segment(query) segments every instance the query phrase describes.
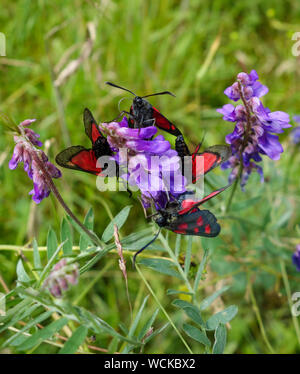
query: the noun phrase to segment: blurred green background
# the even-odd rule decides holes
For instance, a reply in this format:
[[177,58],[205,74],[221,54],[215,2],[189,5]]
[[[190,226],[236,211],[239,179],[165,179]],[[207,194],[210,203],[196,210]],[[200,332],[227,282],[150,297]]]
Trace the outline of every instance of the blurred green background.
[[[263,101],[272,111],[281,110],[293,115],[300,114],[299,76],[300,72],[299,57],[292,56],[292,35],[300,29],[300,3],[296,1],[248,0],[238,2],[189,0],[175,1],[109,0],[39,1],[21,0],[15,1],[1,0],[0,31],[6,35],[6,57],[0,57],[0,110],[12,116],[17,123],[28,118],[36,118],[37,122],[31,126],[47,144],[49,157],[53,162],[56,154],[71,144],[90,145],[83,131],[82,113],[85,106],[91,110],[98,121],[109,121],[117,116],[119,99],[131,96],[106,84],[107,80],[126,87],[139,94],[147,94],[167,89],[176,94],[176,98],[165,96],[151,98],[151,102],[183,131],[190,145],[196,145],[205,134],[204,146],[224,143],[224,136],[233,130],[232,125],[223,121],[215,109],[229,102],[223,90],[231,84],[240,71],[257,70],[262,83],[268,86],[270,91]],[[249,293],[249,282],[253,284],[265,329],[276,353],[300,353],[296,324],[291,317],[278,259],[280,255],[286,263],[291,292],[300,291],[299,276],[290,262],[290,257],[300,237],[297,230],[299,194],[299,158],[293,164],[289,184],[285,185],[285,173],[290,161],[291,146],[286,132],[281,138],[286,151],[278,163],[264,161],[266,183],[261,185],[257,176],[253,174],[244,194],[240,191],[236,194],[231,218],[221,220],[223,230],[220,237],[211,241],[195,241],[195,260],[199,257],[200,244],[211,247],[213,253],[208,271],[207,287],[213,287],[219,281],[231,282],[234,287],[224,297],[226,302],[234,303],[239,306],[239,313],[232,322],[227,353],[268,353]],[[7,165],[12,153],[13,137],[0,127],[0,178],[1,184],[0,207],[0,244],[24,245],[36,235],[39,245],[44,245],[50,224],[58,232],[63,211],[53,198],[46,199],[37,207],[28,194],[33,187],[21,167],[15,171],[9,170]],[[63,178],[56,183],[66,201],[82,220],[91,205],[95,209],[95,231],[101,233],[114,215],[125,205],[134,205],[123,233],[127,234],[145,228],[147,224],[138,200],[129,198],[127,193],[98,192],[94,176],[63,169]],[[111,255],[114,260],[108,270],[84,299],[84,305],[108,320],[113,324],[126,319],[127,300],[116,257]],[[158,337],[147,349],[146,353],[179,353],[185,351],[172,332]],[[2,250],[0,254],[0,272],[8,288],[14,284],[17,253]],[[160,287],[171,288],[173,280],[149,272],[153,287],[164,298]],[[129,270],[131,292],[140,300],[146,291],[138,282],[136,272]],[[224,215],[224,206],[229,194],[225,194],[214,211],[219,216]],[[86,275],[85,282],[92,282],[106,260]],[[225,181],[229,172],[216,171],[217,175]],[[129,109],[130,100],[120,102],[121,109]],[[180,321],[180,314],[173,310],[175,321]],[[62,80],[62,71],[70,74]],[[172,143],[174,138],[167,136]]]

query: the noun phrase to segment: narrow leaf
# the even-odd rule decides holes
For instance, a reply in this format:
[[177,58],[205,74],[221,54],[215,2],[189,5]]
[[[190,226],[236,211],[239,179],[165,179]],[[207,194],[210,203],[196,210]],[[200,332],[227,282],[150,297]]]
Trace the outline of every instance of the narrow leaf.
[[64,255],[69,256],[67,255],[72,255],[72,251],[73,241],[72,234],[70,226],[68,222],[65,218],[62,219],[61,228],[61,241],[64,242],[65,242],[63,246],[63,251]]
[[230,287],[231,286],[225,286],[211,295],[203,300],[200,305],[200,310],[204,310],[208,308],[215,299],[219,297],[222,293],[226,292]]
[[88,331],[88,329],[83,325],[81,326],[80,326],[74,331],[72,335],[63,346],[58,353],[61,354],[74,354],[80,346],[84,341],[87,335]]
[[191,325],[187,324],[183,324],[183,329],[188,336],[204,345],[209,347],[211,346],[211,342],[210,341],[204,333],[197,328]]
[[[94,226],[94,215],[93,210],[94,209],[90,208],[85,217],[84,222],[84,226],[89,230],[93,230]],[[85,251],[89,245],[90,244],[90,240],[87,237],[87,235],[81,235],[80,238],[79,247],[80,245],[80,251]]]
[[[36,239],[34,239],[32,244],[33,246],[33,254],[34,268],[37,269],[41,269],[42,267],[41,258],[40,260],[40,255],[37,242]],[[37,271],[38,274],[41,272]]]
[[222,354],[224,351],[226,344],[227,335],[227,331],[225,325],[221,324],[220,323],[215,331],[215,341],[213,347],[212,353],[215,354]]
[[109,224],[104,231],[102,236],[102,240],[105,242],[107,242],[113,237],[114,231],[114,224],[117,224],[119,231],[122,226],[123,226],[127,219],[130,212],[131,206],[127,206],[121,210],[114,218]]
[[215,330],[220,323],[225,324],[234,318],[238,311],[238,310],[237,306],[233,305],[232,305],[222,311],[215,314],[207,320],[206,325],[207,330]]
[[38,344],[42,343],[45,340],[50,338],[57,332],[61,330],[61,328],[67,324],[68,320],[67,318],[63,317],[51,323],[51,324],[44,328],[39,330],[31,336],[26,339],[19,347],[19,350],[23,350],[24,351],[29,349],[33,347]]
[[142,258],[139,262],[139,264],[145,265],[147,267],[151,268],[151,269],[163,274],[176,277],[177,278],[182,279],[181,275],[175,270],[173,262],[168,260],[160,259]]
[[26,283],[30,282],[30,278],[27,273],[25,269],[24,268],[23,263],[21,259],[20,258],[17,264],[16,270],[18,282],[25,283]]
[[55,251],[56,251],[57,247],[57,238],[55,233],[51,227],[48,232],[47,243],[47,255],[48,261],[52,256]]

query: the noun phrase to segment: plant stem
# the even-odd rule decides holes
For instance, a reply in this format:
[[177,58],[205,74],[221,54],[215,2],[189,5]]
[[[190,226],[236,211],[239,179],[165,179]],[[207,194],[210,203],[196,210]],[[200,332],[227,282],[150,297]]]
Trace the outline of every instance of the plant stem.
[[[285,267],[285,265],[282,259],[280,259],[280,265],[283,281],[287,295],[289,306],[291,311],[292,306],[291,295],[291,291],[289,283],[288,278]],[[300,329],[298,321],[299,320],[295,317],[297,316],[292,315],[292,318],[295,330],[299,345],[300,345]]]
[[271,345],[266,334],[262,319],[253,290],[250,278],[248,284],[249,290],[254,312],[255,312],[256,316],[259,326],[263,339],[265,342],[269,350],[272,354],[274,354],[274,350]]
[[194,354],[193,353],[191,349],[175,325],[163,306],[162,305],[156,295],[152,289],[150,285],[147,281],[139,268],[139,267],[136,263],[136,268],[141,278],[145,284],[149,291],[152,295],[160,308],[165,315],[168,320],[175,331],[187,349],[190,354]]
[[94,244],[100,247],[102,246],[100,240],[82,224],[68,206],[65,202],[62,197],[51,178],[42,161],[36,151],[33,152],[33,157],[36,162],[37,163],[45,178],[47,184],[49,188],[57,199],[66,212],[76,223],[90,238]]

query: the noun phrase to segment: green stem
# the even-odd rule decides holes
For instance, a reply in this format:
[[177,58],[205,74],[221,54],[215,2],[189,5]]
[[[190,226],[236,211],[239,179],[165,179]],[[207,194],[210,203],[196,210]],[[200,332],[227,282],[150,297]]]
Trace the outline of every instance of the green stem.
[[239,180],[239,178],[238,176],[235,180],[233,187],[231,190],[231,193],[229,197],[225,211],[226,213],[229,212],[233,198],[236,191]]
[[180,274],[184,280],[186,284],[187,287],[192,294],[194,294],[194,290],[189,281],[187,277],[187,275],[178,261],[175,255],[169,246],[167,241],[165,239],[161,233],[159,237],[169,255],[173,261],[175,263]]
[[[280,266],[283,280],[284,284],[288,299],[290,310],[292,309],[291,291],[289,283],[288,278],[286,271],[285,265],[282,259],[280,259]],[[292,318],[295,330],[299,345],[300,345],[300,329],[298,321],[299,320],[295,317],[297,316],[292,315]]]
[[250,278],[248,283],[249,287],[250,295],[251,298],[253,309],[255,313],[263,339],[265,342],[271,354],[274,354],[274,350],[271,345],[266,334],[266,332],[263,323],[259,308],[254,294]]
[[49,188],[57,199],[66,212],[76,223],[90,238],[94,244],[102,248],[102,244],[99,239],[82,224],[74,214],[65,202],[55,185],[51,177],[45,167],[43,162],[40,158],[36,150],[32,154],[35,161],[39,167],[40,171],[42,172],[46,182]]
[[139,268],[139,267],[136,263],[136,268],[141,278],[145,284],[151,294],[166,317],[175,331],[190,354],[193,354],[193,352],[175,325],[165,309],[160,302],[156,295],[152,289],[150,285],[147,281]]

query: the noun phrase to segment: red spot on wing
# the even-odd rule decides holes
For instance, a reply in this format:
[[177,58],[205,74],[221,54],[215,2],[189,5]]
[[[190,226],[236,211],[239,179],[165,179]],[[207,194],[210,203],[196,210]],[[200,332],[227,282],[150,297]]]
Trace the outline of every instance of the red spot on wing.
[[210,234],[211,232],[211,227],[208,223],[205,227],[205,233]]
[[183,223],[179,225],[178,224],[178,229],[181,230],[186,230],[188,228],[188,224],[187,223]]
[[195,233],[198,233],[199,232],[199,228],[197,227],[195,227],[194,230]]
[[191,199],[186,199],[182,201],[181,206],[182,209],[177,213],[181,215],[184,214],[190,210],[195,203],[195,201]]
[[197,222],[197,226],[202,226],[203,224],[203,218],[201,216],[197,219],[196,224]]
[[92,150],[85,150],[81,151],[73,157],[70,161],[71,162],[75,165],[81,169],[86,171],[91,172],[97,175],[102,172],[102,169],[96,166],[97,162],[94,151]]

